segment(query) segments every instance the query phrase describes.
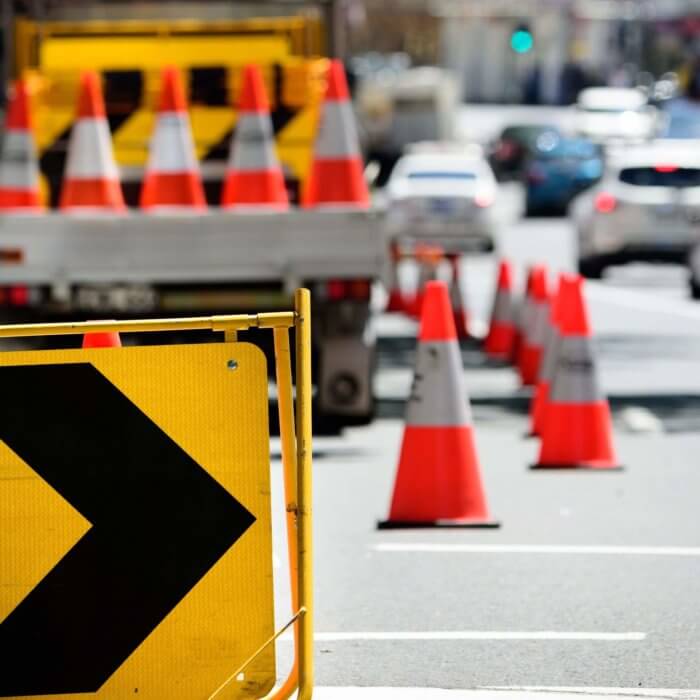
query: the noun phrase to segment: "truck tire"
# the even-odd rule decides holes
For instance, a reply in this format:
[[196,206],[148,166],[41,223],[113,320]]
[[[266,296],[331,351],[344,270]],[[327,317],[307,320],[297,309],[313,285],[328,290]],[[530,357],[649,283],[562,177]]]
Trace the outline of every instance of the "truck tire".
[[692,276],[689,279],[689,285],[690,295],[692,299],[696,300],[700,300],[700,282]]
[[583,276],[590,279],[601,279],[605,268],[605,264],[600,258],[587,258],[583,259],[579,259],[578,264],[579,273]]

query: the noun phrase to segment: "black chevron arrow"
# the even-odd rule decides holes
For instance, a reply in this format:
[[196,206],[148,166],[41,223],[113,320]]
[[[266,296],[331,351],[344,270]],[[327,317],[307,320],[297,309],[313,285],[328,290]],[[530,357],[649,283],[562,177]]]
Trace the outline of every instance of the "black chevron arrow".
[[93,525],[90,529],[0,625],[0,697],[96,692],[188,592],[253,523],[256,519],[91,364],[65,364],[57,365],[0,367],[0,438]]

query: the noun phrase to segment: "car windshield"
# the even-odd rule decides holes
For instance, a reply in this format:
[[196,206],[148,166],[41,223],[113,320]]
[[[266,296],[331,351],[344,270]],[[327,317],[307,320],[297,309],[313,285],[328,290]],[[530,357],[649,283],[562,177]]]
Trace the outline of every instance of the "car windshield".
[[407,173],[407,178],[411,180],[424,179],[463,180],[473,180],[477,177],[474,173],[465,171],[416,171]]
[[534,145],[540,136],[547,133],[559,134],[558,130],[554,127],[550,126],[540,125],[535,126],[532,125],[528,126],[524,126],[510,127],[504,130],[501,137],[502,140],[510,140],[522,142],[530,145]]
[[566,158],[589,159],[601,156],[601,151],[600,147],[588,141],[582,140],[576,140],[560,139],[552,143],[541,143],[542,139],[538,141],[537,157],[544,159]]
[[670,165],[661,165],[652,167],[634,167],[622,169],[619,175],[620,181],[628,185],[641,186],[682,188],[693,187],[700,187],[700,168],[691,168],[677,167]]

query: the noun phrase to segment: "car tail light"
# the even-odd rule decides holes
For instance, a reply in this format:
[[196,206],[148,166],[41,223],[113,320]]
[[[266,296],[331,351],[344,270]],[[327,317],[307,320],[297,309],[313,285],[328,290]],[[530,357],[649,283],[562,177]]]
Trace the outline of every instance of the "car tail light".
[[495,150],[495,155],[497,159],[502,160],[506,160],[514,156],[516,151],[517,146],[514,142],[507,140],[501,140],[498,144]]
[[540,184],[547,179],[547,175],[545,170],[540,166],[536,165],[532,165],[527,172],[527,179],[529,183],[534,184]]
[[29,305],[29,290],[27,286],[21,285],[17,285],[15,286],[9,287],[7,291],[10,305],[20,307]]
[[364,279],[357,279],[353,280],[329,280],[326,285],[327,298],[332,301],[350,300],[367,301],[370,299],[371,289],[371,284],[370,280]]
[[674,165],[665,164],[661,164],[654,167],[655,171],[661,173],[672,173],[678,171],[678,166]]
[[474,202],[477,207],[482,208],[487,208],[491,206],[494,201],[494,197],[490,193],[477,193],[474,197]]
[[614,195],[607,192],[599,192],[595,198],[595,207],[598,212],[603,213],[611,213],[617,208],[617,200]]

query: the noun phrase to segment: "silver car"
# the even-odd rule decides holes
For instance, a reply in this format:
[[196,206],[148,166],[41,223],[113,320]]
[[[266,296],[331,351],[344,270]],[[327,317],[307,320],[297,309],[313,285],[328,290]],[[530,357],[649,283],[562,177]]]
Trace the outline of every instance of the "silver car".
[[598,185],[573,201],[570,211],[578,234],[580,272],[587,277],[600,278],[605,267],[637,261],[685,263],[692,243],[696,239],[700,217],[700,141],[666,141],[660,140],[644,146],[636,146],[611,154],[606,173]]
[[443,149],[435,148],[402,156],[395,166],[387,186],[387,225],[391,236],[395,238],[434,242],[450,250],[469,251],[492,250],[494,230],[493,207],[497,194],[498,186],[489,164],[480,152],[457,147]]

